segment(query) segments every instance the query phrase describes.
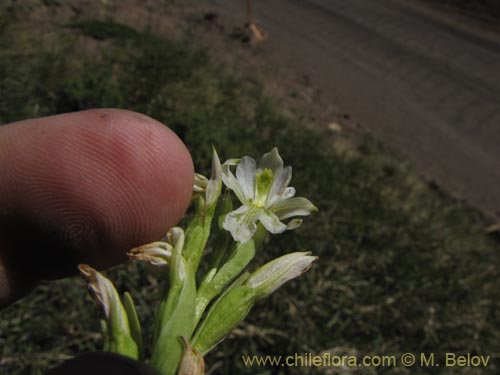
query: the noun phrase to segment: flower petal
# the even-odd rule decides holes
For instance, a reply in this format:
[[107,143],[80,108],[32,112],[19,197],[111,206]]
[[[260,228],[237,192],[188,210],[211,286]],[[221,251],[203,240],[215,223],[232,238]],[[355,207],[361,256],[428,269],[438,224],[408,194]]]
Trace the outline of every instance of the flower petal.
[[248,200],[254,199],[255,184],[256,168],[256,164],[255,160],[245,155],[237,166],[236,171],[236,178],[245,196]]
[[318,210],[308,199],[301,197],[297,197],[281,201],[277,203],[271,208],[273,212],[277,215],[280,220],[283,220],[295,216],[306,216]]
[[293,187],[287,187],[284,191],[280,196],[273,197],[272,199],[267,202],[266,207],[267,208],[274,206],[279,202],[281,202],[289,199],[293,197],[296,193],[296,189]]
[[301,219],[293,219],[287,223],[287,230],[292,230],[296,229],[302,225],[303,220]]
[[279,200],[282,194],[283,195],[287,187],[290,182],[292,175],[292,167],[288,166],[287,168],[281,169],[275,177],[271,188],[268,197],[268,203],[265,205],[268,207]]
[[239,183],[231,171],[230,167],[236,164],[233,163],[234,159],[232,159],[225,162],[222,166],[222,179],[227,188],[231,189],[235,194],[242,204],[247,202],[245,195]]
[[266,210],[264,211],[263,211],[259,218],[264,227],[270,232],[274,234],[276,234],[284,232],[287,228],[287,226],[279,220],[278,216],[273,213]]
[[278,152],[278,150],[275,146],[270,152],[263,155],[259,163],[258,168],[263,170],[267,168],[271,170],[276,177],[283,168],[283,161]]
[[233,166],[237,166],[240,163],[241,159],[237,158],[233,158],[235,159],[229,159],[224,162],[223,165]]
[[195,193],[201,193],[205,192],[206,188],[208,184],[208,179],[204,176],[200,174],[196,173],[195,173],[193,190],[194,190]]
[[279,200],[286,200],[291,198],[295,195],[296,191],[297,190],[293,187],[287,187],[284,191],[282,195],[281,195]]
[[254,206],[244,205],[235,210],[227,214],[223,224],[223,228],[229,231],[236,242],[245,242],[251,239],[257,228],[256,223],[262,210]]

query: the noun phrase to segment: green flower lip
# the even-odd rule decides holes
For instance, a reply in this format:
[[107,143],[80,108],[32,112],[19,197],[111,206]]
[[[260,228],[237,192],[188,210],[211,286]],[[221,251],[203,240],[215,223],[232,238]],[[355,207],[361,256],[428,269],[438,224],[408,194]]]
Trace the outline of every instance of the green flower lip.
[[[295,216],[307,216],[318,209],[306,198],[294,198],[295,189],[288,186],[292,176],[292,170],[290,166],[284,167],[283,161],[279,154],[277,147],[263,155],[258,165],[254,159],[248,156],[238,159],[231,159],[222,164],[222,180],[227,187],[233,191],[242,204],[239,208],[229,213],[223,223],[223,228],[230,232],[236,242],[246,242],[254,235],[259,221],[269,232],[276,234],[299,227],[303,221],[299,219],[293,219],[286,224],[281,221]],[[231,166],[236,166],[236,177],[231,170]]]

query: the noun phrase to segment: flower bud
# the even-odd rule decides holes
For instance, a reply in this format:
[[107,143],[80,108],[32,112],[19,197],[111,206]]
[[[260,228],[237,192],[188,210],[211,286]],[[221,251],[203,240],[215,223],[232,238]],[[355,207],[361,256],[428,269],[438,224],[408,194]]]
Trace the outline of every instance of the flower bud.
[[154,242],[149,244],[134,248],[127,253],[127,254],[130,259],[143,261],[153,266],[163,268],[167,266],[171,262],[172,256],[172,245],[165,242]]
[[313,262],[317,257],[311,256],[309,252],[296,252],[278,258],[266,264],[249,276],[245,274],[232,285],[227,292],[218,299],[209,311],[197,330],[192,342],[194,348],[204,354],[208,352],[228,335],[240,322],[244,320],[256,301],[266,297],[288,281],[299,276],[308,270]]
[[310,255],[310,252],[295,252],[283,256],[273,260],[260,268],[250,276],[245,285],[255,290],[256,295],[258,299],[264,298],[272,293],[286,282],[299,276],[308,270],[317,257]]
[[[214,148],[213,150],[212,169],[212,175],[205,188],[205,195],[201,194],[195,195],[196,214],[186,230],[186,239],[185,250],[183,254],[189,265],[195,272],[198,268],[200,260],[210,234],[211,224],[222,188],[222,173],[220,160]],[[200,189],[204,184],[203,179],[198,177]]]
[[213,149],[212,170],[212,174],[210,179],[208,179],[204,176],[195,172],[193,191],[199,194],[204,194],[204,199],[207,205],[211,205],[215,203],[220,195],[222,186],[222,173],[220,160],[217,153],[215,149]]
[[208,183],[209,180],[204,176],[200,174],[196,173],[195,172],[193,191],[196,193],[204,193],[206,190]]
[[127,313],[112,282],[87,264],[82,264],[78,266],[82,276],[87,280],[89,291],[96,302],[102,309],[104,316],[105,332],[106,336],[105,341],[107,344],[106,350],[130,357],[134,359],[138,359],[140,350],[139,345],[134,339],[129,326],[129,321]]
[[181,337],[182,341],[184,345],[184,351],[182,359],[178,370],[177,375],[204,375],[205,371],[205,365],[203,357],[201,353],[192,348],[188,342],[184,337]]

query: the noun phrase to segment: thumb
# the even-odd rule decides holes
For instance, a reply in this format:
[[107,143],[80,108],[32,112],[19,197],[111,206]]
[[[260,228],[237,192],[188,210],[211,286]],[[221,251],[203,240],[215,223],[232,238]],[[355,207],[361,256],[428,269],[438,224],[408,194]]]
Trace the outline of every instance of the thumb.
[[193,183],[193,167],[191,158],[185,146],[172,131],[149,117],[128,111],[108,109],[99,109],[23,121],[0,127],[0,307],[25,294],[41,279],[61,277],[74,273],[77,263],[88,263],[98,268],[108,267],[125,260],[125,252],[131,248],[158,238],[179,221],[190,200]]

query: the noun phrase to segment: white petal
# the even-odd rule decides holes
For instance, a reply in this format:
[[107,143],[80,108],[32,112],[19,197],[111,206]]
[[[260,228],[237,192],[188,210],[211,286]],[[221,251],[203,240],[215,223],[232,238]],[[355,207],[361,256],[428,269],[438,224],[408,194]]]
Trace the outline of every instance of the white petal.
[[275,205],[279,202],[281,202],[291,198],[295,195],[296,191],[297,190],[293,187],[287,187],[283,193],[282,195],[273,197],[273,198],[266,203],[266,208],[268,208]]
[[244,243],[251,239],[257,229],[256,222],[261,211],[252,206],[244,205],[235,210],[227,214],[223,223],[223,228],[231,233],[232,236],[235,241]]
[[281,195],[283,195],[287,187],[290,182],[292,175],[292,168],[289,166],[279,171],[279,172],[275,177],[274,181],[268,196],[268,202],[267,207],[280,199]]
[[263,211],[259,218],[264,227],[270,232],[274,234],[276,234],[284,232],[287,228],[287,226],[279,220],[279,218],[273,213],[266,210],[264,211]]
[[296,191],[294,187],[287,187],[283,193],[280,197],[279,201],[284,200],[286,200],[291,198],[295,195]]
[[287,223],[287,230],[292,230],[296,229],[301,226],[303,221],[300,219],[293,219]]
[[235,159],[229,159],[224,162],[223,165],[233,166],[237,166],[240,163],[241,159],[237,158],[233,158]]
[[245,203],[247,202],[245,195],[242,190],[239,183],[233,174],[230,169],[231,163],[225,162],[222,166],[222,179],[227,188],[231,189],[235,194],[240,201],[240,202]]
[[278,152],[278,150],[275,146],[269,153],[264,154],[259,163],[258,167],[259,169],[263,169],[267,168],[271,170],[272,171],[274,176],[275,176],[282,170],[283,166],[283,161]]
[[193,190],[194,190],[195,193],[201,193],[205,192],[206,188],[208,184],[208,179],[204,176],[200,174],[196,173],[195,173]]
[[241,160],[236,169],[236,178],[247,200],[251,200],[254,199],[255,184],[256,168],[256,164],[255,160],[245,155]]
[[297,198],[292,198],[278,202],[271,208],[274,213],[282,220],[295,216],[307,216],[318,209],[307,199],[302,197],[295,197]]

